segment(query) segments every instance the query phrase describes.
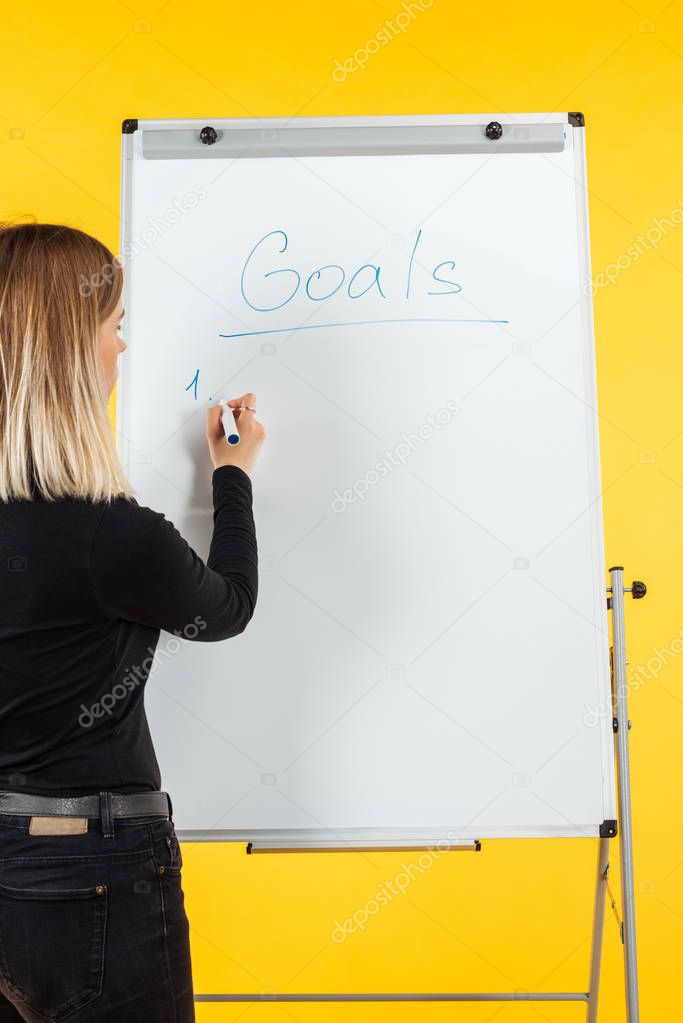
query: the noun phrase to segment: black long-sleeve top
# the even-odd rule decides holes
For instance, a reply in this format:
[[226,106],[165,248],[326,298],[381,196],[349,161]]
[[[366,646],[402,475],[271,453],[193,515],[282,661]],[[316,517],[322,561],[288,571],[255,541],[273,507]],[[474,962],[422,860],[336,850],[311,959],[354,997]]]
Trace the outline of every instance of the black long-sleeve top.
[[50,795],[82,795],[106,790],[128,792],[160,789],[161,777],[144,710],[144,690],[161,628],[190,641],[218,641],[240,634],[252,617],[257,596],[257,552],[250,477],[238,467],[225,466],[213,472],[214,527],[208,560],[204,563],[163,515],[122,497],[109,503],[73,499],[0,502],[0,789]]

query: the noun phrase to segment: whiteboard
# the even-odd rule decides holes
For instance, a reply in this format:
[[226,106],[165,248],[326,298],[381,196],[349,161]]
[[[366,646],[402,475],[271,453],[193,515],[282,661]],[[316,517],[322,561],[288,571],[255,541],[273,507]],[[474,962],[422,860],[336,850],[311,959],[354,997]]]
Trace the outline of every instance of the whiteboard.
[[[458,842],[487,837],[595,836],[616,807],[585,172],[584,132],[567,114],[123,122],[121,240],[126,310],[117,425],[120,450],[140,502],[164,513],[205,559],[211,535],[211,470],[203,439],[205,409],[211,398],[253,390],[268,436],[253,479],[260,570],[257,612],[243,635],[215,644],[183,642],[163,633],[145,694],[149,724],[179,833],[184,837],[320,846],[342,843]],[[501,139],[487,139],[485,128],[493,119],[503,126]],[[199,141],[207,124],[216,131],[213,145]]]

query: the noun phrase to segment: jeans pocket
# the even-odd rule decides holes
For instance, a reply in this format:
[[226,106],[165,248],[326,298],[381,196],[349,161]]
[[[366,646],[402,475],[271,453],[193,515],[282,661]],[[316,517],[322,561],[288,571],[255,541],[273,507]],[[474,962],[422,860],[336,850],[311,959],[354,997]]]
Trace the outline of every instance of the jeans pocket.
[[[108,908],[108,886],[100,883],[86,888],[14,887],[0,884],[0,972],[10,994],[50,1023],[58,1023],[96,999],[102,993]],[[30,882],[34,885],[39,874],[32,868]]]
[[174,826],[171,821],[162,821],[154,824],[151,828],[152,841],[154,858],[158,872],[161,876],[172,877],[180,877],[183,864],[181,848],[176,835]]

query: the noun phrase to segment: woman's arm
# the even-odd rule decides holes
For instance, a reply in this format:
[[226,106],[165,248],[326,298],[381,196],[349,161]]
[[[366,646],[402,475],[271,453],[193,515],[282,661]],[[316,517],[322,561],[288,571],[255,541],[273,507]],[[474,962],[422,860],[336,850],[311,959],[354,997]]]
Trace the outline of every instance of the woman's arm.
[[93,541],[91,556],[91,578],[95,598],[107,617],[120,618],[184,635],[188,625],[192,627],[187,637],[201,641],[222,640],[241,633],[252,617],[257,597],[257,548],[252,508],[251,480],[245,471],[234,464],[215,468],[213,476],[214,528],[207,565],[200,559],[172,524],[161,514],[125,500],[119,500],[105,507]]

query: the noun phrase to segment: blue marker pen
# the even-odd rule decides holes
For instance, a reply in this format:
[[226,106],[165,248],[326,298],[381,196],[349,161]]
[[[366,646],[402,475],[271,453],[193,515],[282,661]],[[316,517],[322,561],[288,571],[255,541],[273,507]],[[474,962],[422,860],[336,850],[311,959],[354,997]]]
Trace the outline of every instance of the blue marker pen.
[[240,442],[240,437],[236,421],[233,414],[233,410],[226,399],[220,399],[218,404],[223,408],[221,419],[225,434],[227,443],[234,446]]

